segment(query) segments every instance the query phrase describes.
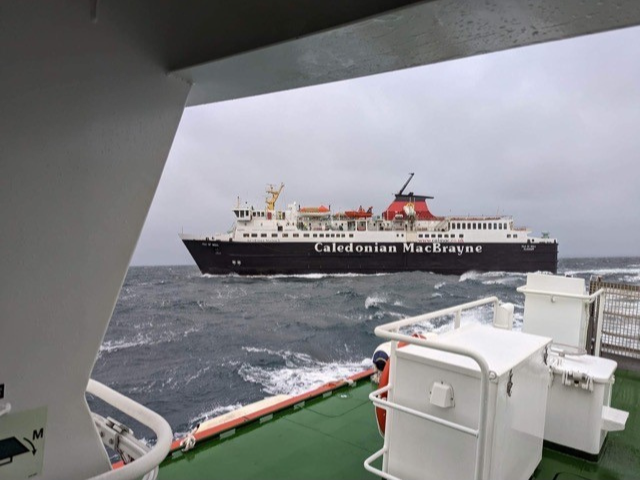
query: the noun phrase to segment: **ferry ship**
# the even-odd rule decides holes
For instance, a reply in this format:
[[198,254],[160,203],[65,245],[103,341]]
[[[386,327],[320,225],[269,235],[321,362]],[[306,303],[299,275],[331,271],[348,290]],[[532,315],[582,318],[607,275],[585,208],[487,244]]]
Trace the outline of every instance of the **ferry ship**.
[[544,271],[557,273],[558,241],[546,234],[535,238],[528,229],[515,227],[512,217],[507,216],[441,217],[433,215],[425,201],[434,197],[404,192],[415,174],[411,174],[392,202],[380,216],[374,216],[372,207],[333,213],[327,206],[303,207],[294,202],[282,210],[277,210],[275,204],[285,185],[267,187],[266,207],[259,209],[240,202],[232,209],[237,221],[229,233],[207,236],[179,235],[203,274],[227,274],[256,275],[322,273],[370,273],[412,271],[430,271],[435,273],[459,275],[467,271],[514,271],[521,272]]

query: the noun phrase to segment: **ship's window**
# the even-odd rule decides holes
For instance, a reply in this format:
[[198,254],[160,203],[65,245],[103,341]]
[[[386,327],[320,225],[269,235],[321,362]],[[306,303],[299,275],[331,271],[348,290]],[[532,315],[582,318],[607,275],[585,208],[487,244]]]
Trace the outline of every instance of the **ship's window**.
[[467,229],[471,229],[471,224],[469,221],[467,224]]
[[438,238],[442,238],[442,234],[438,234]]
[[324,238],[324,234],[319,234],[320,239],[321,238]]
[[460,229],[466,229],[466,225],[467,224],[463,223],[461,225],[462,228]]
[[243,235],[244,238],[248,238],[249,236],[250,235],[246,233],[244,234]]
[[299,234],[295,233],[293,235],[294,238],[298,238],[299,236]]
[[491,230],[492,228],[492,223],[489,223],[488,225],[488,229]]
[[271,236],[273,238],[277,238],[278,234],[277,236],[277,233],[272,233]]
[[317,238],[317,234],[312,234],[313,238]]
[[513,238],[517,238],[519,236],[517,234],[513,234]]
[[507,234],[507,238],[511,238],[511,234]]
[[288,234],[287,233],[283,233],[285,234],[282,234],[283,239],[284,238],[288,238]]
[[486,223],[482,223],[482,229],[485,230],[487,229],[487,227]]
[[419,234],[418,236],[419,238],[423,238],[423,234]]
[[349,238],[353,238],[354,235],[353,234],[349,234]]
[[502,223],[500,223],[498,224],[499,230],[502,230]]
[[304,236],[303,237],[307,238],[310,236],[308,235],[310,234],[306,233],[302,235]]
[[257,233],[252,233],[251,236],[252,238],[256,238],[257,237]]
[[465,236],[463,234],[459,234],[459,238],[463,238]]
[[267,234],[266,233],[262,233],[261,236],[262,238],[266,238],[267,236]]

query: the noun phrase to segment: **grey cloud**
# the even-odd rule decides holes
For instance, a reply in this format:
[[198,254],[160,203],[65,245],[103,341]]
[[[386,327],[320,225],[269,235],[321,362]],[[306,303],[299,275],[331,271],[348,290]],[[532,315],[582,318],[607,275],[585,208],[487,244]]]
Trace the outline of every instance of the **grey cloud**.
[[193,262],[177,237],[177,232],[212,233],[227,230],[234,220],[230,210],[238,195],[254,204],[263,203],[265,183],[286,183],[280,206],[295,200],[303,204],[331,204],[335,210],[373,205],[377,213],[384,209],[409,172],[417,172],[410,189],[437,197],[429,203],[435,214],[512,214],[518,224],[532,227],[536,231],[547,230],[559,238],[562,256],[640,255],[639,179],[640,71],[640,29],[629,29],[338,83],[194,108],[185,112],[132,264],[173,264]]

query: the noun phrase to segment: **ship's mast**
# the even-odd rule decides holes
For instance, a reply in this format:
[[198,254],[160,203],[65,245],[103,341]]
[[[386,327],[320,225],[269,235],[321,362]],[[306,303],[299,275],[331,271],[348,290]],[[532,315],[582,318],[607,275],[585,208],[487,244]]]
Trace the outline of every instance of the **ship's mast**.
[[412,179],[414,175],[414,173],[410,173],[410,177],[409,178],[400,190],[397,195],[402,195],[405,189],[408,185]]
[[267,211],[275,211],[275,204],[281,192],[284,187],[284,183],[281,183],[280,187],[276,190],[273,184],[269,184],[266,191],[270,196],[266,197]]

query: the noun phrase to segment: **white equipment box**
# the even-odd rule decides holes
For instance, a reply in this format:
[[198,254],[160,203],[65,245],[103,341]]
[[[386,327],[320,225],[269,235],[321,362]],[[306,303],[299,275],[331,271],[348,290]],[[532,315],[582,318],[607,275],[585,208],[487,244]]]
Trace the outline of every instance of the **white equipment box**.
[[554,377],[548,400],[545,430],[545,440],[596,456],[600,451],[608,431],[624,430],[628,413],[610,407],[611,390],[617,365],[615,361],[586,355],[581,356],[563,357],[553,354],[548,357],[548,363],[553,368]]
[[[389,401],[465,427],[465,431],[424,419],[395,408],[387,412],[385,445],[389,446],[384,458],[384,471],[403,480],[449,480],[474,479],[478,439],[468,432],[479,428],[481,386],[480,381],[481,373],[477,362],[467,357],[413,345],[396,350],[391,366]],[[482,478],[488,480],[526,480],[530,478],[542,457],[545,417],[550,378],[549,369],[544,362],[546,348],[552,339],[485,326],[476,325],[461,328],[441,335],[432,341],[473,350],[484,357],[492,373],[488,388],[486,445]]]
[[588,306],[585,283],[584,279],[564,277],[537,273],[527,275],[527,282],[526,286],[517,290],[525,294],[524,320],[522,332],[553,337],[553,342],[581,348],[585,347],[587,342]]

